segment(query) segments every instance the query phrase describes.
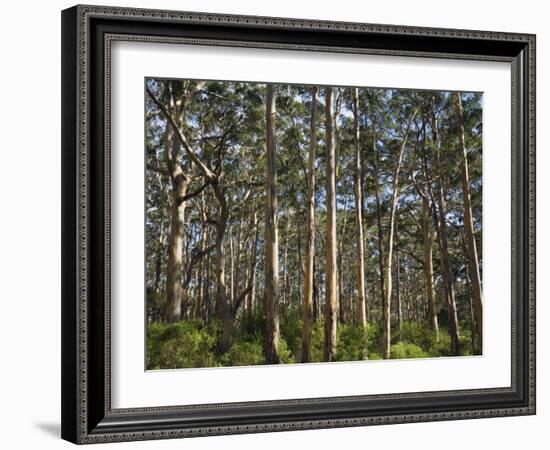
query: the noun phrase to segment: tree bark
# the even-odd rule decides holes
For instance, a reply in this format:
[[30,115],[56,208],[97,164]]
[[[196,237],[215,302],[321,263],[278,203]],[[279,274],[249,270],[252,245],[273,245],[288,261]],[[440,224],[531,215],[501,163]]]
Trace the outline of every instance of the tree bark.
[[474,309],[476,320],[476,329],[478,336],[478,344],[482,349],[483,335],[483,298],[479,264],[474,230],[470,188],[468,160],[465,139],[465,135],[463,119],[463,111],[461,99],[461,95],[458,91],[455,95],[455,104],[458,121],[459,135],[459,145],[461,154],[462,166],[462,182],[464,202],[464,224],[466,241],[466,245],[468,253],[469,269],[474,299]]
[[[359,95],[358,88],[353,88],[353,95],[354,131],[354,149],[355,153],[354,164],[354,183],[355,205],[357,260],[357,291],[358,299],[357,306],[358,308],[359,322],[364,329],[367,325],[365,276],[365,246],[363,234],[363,202],[362,198],[363,182],[363,172],[361,159],[360,144],[359,105]],[[365,341],[365,356],[367,353],[367,347]]]
[[334,360],[336,353],[336,337],[338,313],[337,282],[337,245],[336,226],[337,222],[336,209],[336,191],[335,171],[336,167],[335,154],[334,121],[334,113],[333,108],[334,94],[331,86],[325,89],[325,103],[326,157],[327,162],[326,173],[327,211],[327,256],[326,289],[325,331],[324,354],[325,361],[329,362]]
[[398,223],[396,220],[395,227],[395,256],[396,278],[396,306],[397,312],[398,326],[399,338],[401,339],[402,336],[403,326],[402,299],[401,294],[401,264],[399,248],[399,234]]
[[173,128],[168,127],[165,140],[165,156],[172,185],[172,197],[170,235],[168,247],[167,276],[167,300],[166,321],[171,322],[180,321],[182,310],[183,291],[182,284],[183,254],[183,246],[185,227],[185,216],[186,202],[179,200],[185,197],[190,179],[183,172],[177,145],[175,141]]
[[284,215],[285,224],[284,229],[284,245],[283,256],[282,279],[282,293],[281,297],[283,308],[287,307],[286,306],[289,293],[288,264],[288,246],[289,242],[290,220],[290,210],[287,209],[286,213]]
[[449,258],[446,217],[446,205],[442,182],[444,175],[442,166],[440,153],[441,153],[438,127],[438,123],[435,111],[435,100],[432,98],[432,132],[436,155],[435,156],[438,177],[436,185],[438,212],[437,216],[438,220],[438,237],[440,248],[440,258],[442,269],[442,276],[444,281],[449,325],[449,332],[451,336],[451,352],[455,355],[460,354],[460,337],[454,287],[454,277],[451,268]]
[[257,251],[259,234],[258,217],[257,211],[254,211],[253,221],[254,231],[254,235],[252,245],[252,250],[249,263],[249,277],[251,285],[251,289],[249,294],[247,295],[245,303],[245,309],[248,313],[252,313],[256,294],[255,290],[256,284],[256,267]]
[[311,109],[310,136],[309,148],[308,171],[307,217],[307,238],[306,257],[305,280],[303,310],[303,325],[302,348],[302,362],[309,362],[311,358],[311,351],[310,342],[312,311],[314,291],[314,268],[315,246],[315,172],[316,150],[317,143],[316,134],[318,87],[311,87],[311,100],[312,104]]
[[393,176],[392,189],[392,194],[390,202],[390,211],[387,249],[385,257],[384,278],[384,287],[383,316],[383,359],[390,359],[391,335],[391,304],[392,282],[392,259],[394,232],[397,202],[399,194],[399,176],[405,148],[408,140],[408,136],[411,124],[418,110],[415,110],[408,122],[405,133],[400,146],[396,165]]
[[265,292],[267,319],[266,342],[266,363],[279,363],[279,325],[278,302],[279,287],[278,246],[278,214],[277,181],[276,149],[275,134],[275,102],[276,96],[273,85],[268,84],[266,98],[266,136],[267,158],[266,185],[267,202],[266,209],[266,269]]
[[376,133],[375,117],[373,112],[371,117],[373,137],[373,156],[374,182],[376,206],[377,230],[377,241],[379,257],[378,256],[380,278],[379,276],[380,284],[380,293],[382,300],[382,305],[385,297],[384,276],[384,241],[382,225],[382,217],[380,193],[379,172],[379,167],[380,153],[376,141],[377,140]]
[[231,346],[232,342],[233,326],[232,305],[230,297],[227,293],[227,288],[225,272],[225,235],[229,214],[229,210],[223,190],[217,183],[213,185],[214,189],[214,193],[220,207],[219,214],[216,223],[216,239],[215,243],[216,253],[216,280],[217,284],[216,293],[216,303],[218,310],[221,309],[223,321],[223,329],[222,340],[218,351],[221,353],[227,352]]
[[[471,338],[472,354],[476,354],[476,341],[475,336],[476,332],[475,321],[475,315],[473,301],[472,302],[471,285],[472,285],[471,280],[469,268],[469,262],[467,262],[465,267],[466,275],[466,282],[465,291],[467,298],[468,296],[469,304],[470,324]],[[460,233],[463,250],[466,260],[468,259],[468,252],[467,247],[464,236],[464,233]]]
[[435,237],[430,224],[431,220],[429,200],[424,196],[422,199],[422,227],[423,239],[424,261],[425,288],[428,310],[429,326],[435,333],[437,342],[439,339],[439,331],[436,300],[434,280],[433,257],[433,245]]

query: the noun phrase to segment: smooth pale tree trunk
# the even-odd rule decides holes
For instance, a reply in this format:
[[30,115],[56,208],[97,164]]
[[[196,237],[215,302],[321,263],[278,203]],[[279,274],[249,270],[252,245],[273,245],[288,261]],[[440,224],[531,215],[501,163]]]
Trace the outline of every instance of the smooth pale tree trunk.
[[266,98],[266,147],[267,152],[266,187],[267,204],[266,209],[266,236],[265,240],[266,254],[266,266],[265,295],[267,319],[267,324],[265,350],[267,363],[279,363],[279,323],[278,302],[279,288],[278,241],[278,209],[277,186],[276,146],[275,137],[275,102],[276,96],[273,85],[268,84]]
[[385,296],[384,277],[384,241],[382,225],[381,196],[380,197],[379,167],[380,153],[376,141],[377,140],[376,133],[375,117],[373,113],[371,120],[372,121],[373,139],[373,156],[374,162],[373,166],[374,170],[374,181],[376,205],[377,233],[378,237],[377,241],[379,257],[378,256],[380,278],[379,276],[380,284],[380,292],[383,304]]
[[438,208],[438,238],[440,246],[440,259],[445,289],[450,337],[451,335],[451,353],[457,356],[460,352],[460,339],[458,319],[454,288],[454,277],[451,268],[449,257],[446,216],[446,205],[442,182],[444,175],[441,162],[441,152],[437,118],[435,112],[435,106],[433,98],[432,101],[432,132],[436,155],[435,157],[438,179],[436,183],[436,193]]
[[[470,325],[471,337],[472,354],[476,354],[476,340],[475,336],[476,332],[475,321],[475,316],[474,307],[472,299],[471,288],[472,285],[471,280],[469,266],[469,262],[465,266],[466,272],[466,280],[465,293],[469,300]],[[466,260],[468,259],[468,252],[467,247],[464,236],[464,233],[461,233],[461,238],[464,255]]]
[[415,110],[408,122],[404,136],[399,149],[396,165],[394,170],[392,186],[392,193],[390,203],[390,211],[387,249],[385,257],[384,272],[384,285],[383,318],[383,359],[390,359],[391,335],[391,304],[392,282],[392,267],[393,245],[397,203],[399,195],[399,177],[405,148],[407,143],[410,126],[416,115],[417,111]]
[[326,195],[327,223],[326,238],[327,242],[326,281],[325,330],[324,353],[324,360],[329,362],[334,360],[336,353],[336,339],[338,312],[337,283],[337,243],[336,228],[337,224],[336,207],[336,183],[335,172],[336,168],[335,151],[334,126],[334,94],[331,86],[325,89],[325,111],[326,153]]
[[230,304],[234,304],[235,292],[235,245],[234,243],[235,239],[232,231],[232,227],[228,230],[229,240],[228,238],[229,256],[229,288]]
[[167,275],[167,300],[166,321],[173,322],[179,321],[181,317],[183,294],[182,282],[183,260],[183,246],[185,231],[185,216],[186,202],[182,200],[186,195],[189,182],[189,178],[185,176],[181,167],[180,160],[178,153],[178,148],[175,142],[174,133],[173,129],[169,127],[165,140],[166,144],[165,153],[171,181],[173,195],[171,211],[171,217],[170,234],[168,248]]
[[[185,212],[186,206],[184,201],[180,205],[172,208],[171,219],[170,241],[168,246],[167,279],[167,322],[175,322],[180,320],[182,312],[183,290],[181,281],[183,266],[183,249],[185,218]],[[175,198],[178,194],[185,193],[187,185],[185,182],[176,182],[174,193],[174,204],[176,203]]]
[[312,103],[311,110],[310,135],[308,166],[307,220],[307,235],[305,271],[305,279],[303,309],[302,362],[309,362],[311,358],[311,349],[310,345],[311,325],[314,290],[314,268],[315,246],[315,172],[316,150],[317,143],[316,134],[318,87],[311,87],[311,99]]
[[476,244],[471,201],[468,160],[465,139],[465,135],[463,119],[463,111],[461,99],[461,94],[457,92],[455,95],[455,100],[456,112],[458,120],[459,146],[461,154],[462,168],[462,182],[464,202],[464,224],[466,245],[468,253],[469,269],[474,299],[474,308],[476,319],[476,328],[478,336],[478,341],[480,348],[482,348],[483,336],[483,299],[478,256]]
[[422,230],[423,236],[424,264],[423,264],[425,279],[425,288],[428,310],[429,327],[435,332],[437,342],[439,339],[439,331],[436,300],[434,280],[433,257],[433,245],[435,237],[430,224],[431,223],[430,206],[428,199],[424,196],[422,199]]
[[[367,325],[366,302],[365,275],[365,246],[363,232],[363,202],[362,198],[363,184],[363,173],[360,146],[359,104],[359,95],[358,88],[353,88],[353,95],[354,131],[354,183],[355,205],[356,233],[357,261],[357,292],[358,300],[357,305],[360,325],[365,329]],[[364,353],[367,354],[366,341],[365,343]]]
[[216,222],[216,239],[215,243],[216,255],[216,281],[217,285],[216,296],[216,302],[218,310],[221,309],[223,324],[222,340],[218,351],[221,353],[227,352],[231,347],[233,334],[233,320],[231,299],[228,293],[228,288],[226,282],[225,267],[226,263],[225,252],[225,236],[229,214],[229,209],[223,191],[217,183],[214,187],[214,193],[217,199],[220,208],[218,218]]

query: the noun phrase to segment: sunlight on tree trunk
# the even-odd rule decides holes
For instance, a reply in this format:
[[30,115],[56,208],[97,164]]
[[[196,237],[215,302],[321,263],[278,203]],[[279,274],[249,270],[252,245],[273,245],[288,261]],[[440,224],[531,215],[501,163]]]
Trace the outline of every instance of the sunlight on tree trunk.
[[302,353],[301,362],[309,362],[311,358],[310,338],[313,300],[314,276],[315,236],[315,172],[316,150],[317,143],[316,132],[318,89],[317,87],[311,87],[311,112],[309,142],[308,175],[307,212],[307,240],[306,257],[305,280],[303,311],[303,324]]
[[271,363],[279,363],[279,324],[278,301],[279,290],[278,241],[278,214],[277,181],[276,147],[275,136],[275,104],[276,96],[273,85],[268,84],[266,98],[266,138],[267,160],[266,185],[267,202],[266,215],[266,271],[265,294],[267,317],[266,348],[266,362]]
[[325,333],[324,356],[325,361],[333,361],[336,354],[336,337],[338,308],[337,287],[337,245],[336,228],[337,224],[336,209],[336,189],[335,172],[336,164],[335,157],[334,132],[333,89],[328,87],[325,90],[325,118],[326,140],[326,166],[327,216],[327,254],[326,287],[325,326]]

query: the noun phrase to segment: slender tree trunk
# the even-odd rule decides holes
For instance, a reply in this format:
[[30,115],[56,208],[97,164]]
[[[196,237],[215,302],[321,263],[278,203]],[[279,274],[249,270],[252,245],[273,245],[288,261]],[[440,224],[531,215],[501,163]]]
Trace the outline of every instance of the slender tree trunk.
[[254,235],[252,245],[252,250],[250,259],[249,264],[249,276],[251,284],[251,288],[249,293],[246,297],[245,304],[245,309],[248,313],[252,313],[256,292],[255,293],[256,279],[256,266],[257,252],[259,232],[258,219],[258,214],[256,210],[253,217]]
[[223,189],[216,183],[214,186],[214,192],[220,208],[218,218],[216,222],[216,239],[215,243],[216,255],[216,280],[217,284],[216,297],[216,303],[218,310],[218,315],[221,311],[221,316],[223,320],[223,332],[221,345],[218,350],[221,353],[227,352],[231,346],[232,342],[233,326],[232,304],[230,297],[227,293],[227,288],[225,270],[226,259],[225,258],[225,236],[228,218],[229,218],[229,209],[224,194]]
[[[346,195],[344,195],[344,211],[340,235],[337,241],[337,267],[343,267],[343,240],[346,233],[348,217],[348,199]],[[341,271],[337,270],[337,282],[338,316],[340,323],[346,323],[344,303],[345,299],[344,290],[344,275]],[[335,166],[338,166],[337,162]]]
[[390,202],[390,210],[387,251],[385,256],[384,279],[384,293],[385,295],[383,305],[383,326],[384,330],[383,337],[383,359],[390,359],[391,335],[391,304],[392,282],[392,262],[393,244],[395,223],[397,204],[399,193],[399,176],[405,148],[407,143],[410,126],[417,112],[415,111],[410,118],[402,141],[399,149],[397,161],[393,176],[392,189],[392,194]]
[[423,240],[424,262],[425,287],[428,310],[429,323],[430,327],[435,333],[437,342],[439,339],[439,331],[436,300],[434,281],[433,258],[433,252],[434,234],[431,228],[430,206],[427,197],[422,197],[422,226]]
[[240,221],[237,228],[237,232],[236,241],[234,244],[234,268],[233,293],[233,297],[232,302],[235,302],[239,295],[241,288],[241,266],[242,244],[242,227],[243,221]]
[[396,220],[395,227],[395,257],[396,279],[396,304],[398,324],[399,339],[402,339],[403,323],[402,303],[401,292],[401,265],[399,247],[399,236],[398,223]]
[[449,332],[451,336],[451,352],[455,355],[460,354],[460,337],[454,287],[454,277],[451,268],[449,258],[446,217],[446,205],[442,182],[444,175],[440,158],[440,143],[437,119],[435,112],[435,106],[432,101],[432,131],[435,148],[438,179],[436,185],[438,210],[438,235],[440,247],[440,257],[442,269],[442,274],[445,286],[447,308],[449,325]]
[[[471,280],[469,268],[469,261],[468,261],[465,268],[466,274],[466,284],[465,289],[466,295],[469,301],[470,325],[471,336],[472,354],[476,354],[476,343],[475,334],[476,330],[475,323],[475,315],[473,301],[472,302]],[[468,252],[467,247],[464,236],[464,233],[460,233],[461,237],[462,245],[466,260],[468,260]]]
[[212,260],[211,254],[209,254],[207,260],[205,280],[204,279],[205,287],[205,314],[204,318],[205,322],[209,322],[212,315],[211,294],[211,285],[210,280],[211,276]]
[[338,309],[337,286],[337,243],[336,228],[337,224],[336,207],[336,191],[335,171],[336,167],[335,154],[334,123],[334,115],[333,106],[334,94],[331,86],[325,89],[325,106],[326,152],[327,168],[326,172],[327,212],[327,258],[326,291],[325,331],[324,354],[325,361],[329,362],[334,360],[336,353],[336,338]]
[[316,150],[317,143],[316,134],[317,104],[318,88],[312,86],[311,91],[312,103],[311,112],[308,172],[307,216],[307,238],[306,257],[305,280],[303,310],[302,363],[311,361],[311,353],[310,342],[312,310],[314,291],[314,267],[315,245],[315,172]]
[[380,288],[381,298],[385,299],[384,272],[384,241],[382,223],[382,217],[380,193],[380,186],[379,167],[380,153],[376,141],[377,140],[376,133],[376,128],[374,114],[372,116],[373,141],[374,179],[375,192],[376,206],[377,228],[378,239],[377,240],[379,257],[378,259],[379,263],[380,283]]
[[278,210],[277,187],[276,147],[275,136],[275,100],[276,96],[273,85],[268,84],[266,99],[266,136],[267,158],[266,189],[267,196],[266,219],[266,269],[265,292],[267,319],[266,342],[266,363],[279,363],[279,325],[278,302],[279,279],[278,258]]
[[312,316],[313,322],[317,322],[321,317],[321,312],[320,287],[322,282],[321,275],[318,269],[316,263],[314,259],[314,264],[313,271],[314,275],[313,280],[313,312]]
[[229,290],[230,304],[234,303],[236,296],[235,292],[237,288],[236,289],[235,282],[235,240],[233,231],[234,227],[230,226],[228,234],[229,234],[228,244],[229,250]]
[[461,94],[457,92],[455,95],[455,103],[458,120],[459,132],[459,144],[461,153],[462,165],[462,181],[464,201],[464,223],[471,281],[474,299],[474,308],[476,319],[476,327],[479,345],[482,349],[483,335],[483,297],[478,257],[476,244],[471,201],[468,160],[467,155],[463,118],[463,112],[461,98]]
[[164,250],[165,239],[164,220],[161,214],[160,224],[159,228],[158,251],[156,260],[155,265],[155,280],[153,285],[153,289],[156,294],[160,293],[160,285],[162,270],[162,261]]
[[289,241],[290,219],[290,212],[288,209],[284,217],[285,221],[284,234],[284,241],[283,260],[282,295],[282,303],[284,309],[287,303],[288,297],[288,262],[288,245]]
[[[206,285],[205,281],[206,275],[206,267],[208,263],[208,257],[204,258],[201,258],[197,271],[197,284],[198,294],[197,309],[194,315],[198,318],[202,318],[206,322]],[[204,192],[202,192],[200,196],[200,212],[201,228],[200,235],[200,251],[203,252],[206,250],[208,243],[208,233],[206,208]]]
[[[365,278],[365,246],[363,234],[363,201],[362,197],[363,185],[363,172],[361,159],[360,142],[359,107],[359,93],[357,88],[354,88],[353,93],[354,131],[354,148],[355,154],[354,163],[354,186],[355,202],[356,236],[357,258],[357,291],[358,299],[357,306],[358,310],[359,322],[364,329],[367,325],[366,299]],[[367,355],[367,345],[365,341],[364,355]]]
[[162,267],[162,263],[165,250],[166,239],[165,220],[165,211],[164,200],[166,193],[165,184],[161,174],[160,165],[160,161],[157,160],[158,169],[157,176],[159,187],[159,195],[158,199],[159,209],[159,227],[158,250],[155,265],[155,280],[153,286],[154,293],[160,294],[161,289]]

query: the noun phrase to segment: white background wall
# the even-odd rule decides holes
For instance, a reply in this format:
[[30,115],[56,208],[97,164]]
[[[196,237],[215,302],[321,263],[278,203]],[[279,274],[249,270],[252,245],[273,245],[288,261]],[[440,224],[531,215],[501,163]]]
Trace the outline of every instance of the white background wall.
[[[47,2],[12,1],[2,6],[0,68],[0,304],[0,445],[4,449],[28,448],[55,449],[71,446],[59,438],[60,368],[60,10],[73,5],[70,1],[55,0]],[[550,422],[550,394],[547,386],[549,353],[545,344],[550,338],[550,327],[543,327],[549,312],[545,280],[549,268],[544,255],[550,248],[545,232],[549,211],[543,195],[550,192],[550,177],[544,176],[549,163],[547,148],[550,144],[548,132],[550,92],[545,80],[550,80],[548,13],[540,0],[486,2],[465,0],[458,2],[390,0],[365,2],[316,0],[312,1],[282,0],[267,2],[248,0],[158,0],[112,0],[105,3],[113,5],[263,15],[536,33],[538,41],[538,184],[538,314],[540,326],[538,332],[538,416],[281,433],[118,444],[118,448],[177,448],[200,449],[221,447],[232,449],[311,447],[316,449],[353,447],[425,449],[544,448],[547,438],[546,428]]]

